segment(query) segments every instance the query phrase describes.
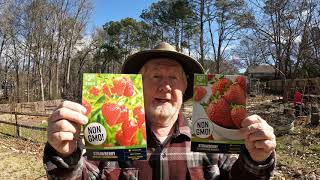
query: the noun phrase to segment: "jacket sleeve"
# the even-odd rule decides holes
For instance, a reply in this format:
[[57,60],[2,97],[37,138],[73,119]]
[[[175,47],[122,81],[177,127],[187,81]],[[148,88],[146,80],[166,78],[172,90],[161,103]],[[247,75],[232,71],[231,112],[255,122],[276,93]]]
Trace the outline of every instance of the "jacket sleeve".
[[275,151],[263,162],[259,163],[255,162],[250,156],[247,150],[245,148],[244,150],[240,155],[236,162],[233,165],[230,172],[229,173],[229,179],[244,179],[249,180],[270,179],[276,164],[276,160]]
[[78,145],[77,150],[73,154],[68,157],[64,158],[58,157],[57,153],[53,147],[48,143],[46,143],[44,151],[43,161],[47,176],[48,179],[70,179],[74,180],[83,179],[98,179],[100,172],[99,167],[100,161],[89,161],[84,157],[82,155],[82,150],[83,148]]

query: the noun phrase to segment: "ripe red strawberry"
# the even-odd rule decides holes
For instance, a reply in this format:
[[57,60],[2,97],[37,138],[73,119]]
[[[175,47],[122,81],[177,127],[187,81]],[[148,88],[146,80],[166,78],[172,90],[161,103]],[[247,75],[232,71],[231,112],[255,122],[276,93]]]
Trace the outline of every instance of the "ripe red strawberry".
[[120,105],[121,112],[119,118],[117,120],[116,124],[124,122],[129,120],[129,112],[127,107],[122,105],[121,107]]
[[229,79],[225,78],[222,78],[220,79],[213,84],[212,89],[212,95],[215,96],[217,95],[218,92],[220,95],[224,95],[223,94],[229,87],[232,83],[233,82]]
[[99,95],[99,91],[97,87],[95,86],[94,86],[90,88],[89,93],[95,96],[98,96]]
[[115,138],[116,136],[116,140],[119,145],[124,146],[130,146],[130,140],[132,139],[126,139],[123,134],[123,130],[121,130],[117,132]]
[[210,103],[207,108],[206,111],[209,118],[209,119],[217,124],[227,128],[234,128],[235,126],[232,121],[231,118],[230,113],[231,109],[227,102],[222,98],[221,98],[216,101],[214,102],[215,101],[210,102]]
[[205,88],[200,86],[196,87],[194,89],[194,100],[197,101],[201,101],[201,99],[205,96],[207,92]]
[[119,122],[117,122],[119,118],[121,113],[121,109],[117,104],[111,103],[107,103],[103,105],[101,109],[103,117],[104,117],[106,121],[109,126],[112,126],[118,123]]
[[112,93],[117,95],[118,96],[122,96],[126,87],[127,82],[124,78],[120,77],[113,80],[113,88],[112,86],[111,91]]
[[211,79],[215,78],[215,74],[208,74],[208,81],[213,80]]
[[106,97],[110,97],[111,93],[109,88],[105,83],[102,87],[102,91],[103,91]]
[[88,116],[86,115],[90,114],[91,110],[92,110],[90,105],[84,98],[82,101],[82,105],[86,108],[86,112],[85,115]]
[[137,124],[139,128],[141,127],[145,120],[145,115],[144,110],[142,106],[138,106],[134,108],[133,111],[133,117],[137,120]]
[[125,87],[123,95],[127,97],[129,97],[133,96],[134,92],[134,89],[131,79],[130,79],[126,77],[123,78],[126,80],[126,89]]
[[241,88],[239,84],[232,84],[229,89],[225,92],[223,98],[229,103],[231,103],[239,105],[244,105],[246,102],[246,97],[245,93],[242,88]]
[[237,128],[241,128],[241,124],[242,120],[246,118],[248,116],[247,109],[246,111],[245,107],[241,106],[236,106],[232,108],[231,113],[231,117],[233,122],[236,126]]
[[136,132],[138,128],[137,123],[133,122],[135,121],[131,121],[127,120],[129,121],[124,121],[122,124],[123,136],[124,134],[125,138],[127,138],[131,139],[134,135]]
[[243,90],[246,91],[246,80],[245,76],[237,76],[235,80],[236,84],[237,82]]

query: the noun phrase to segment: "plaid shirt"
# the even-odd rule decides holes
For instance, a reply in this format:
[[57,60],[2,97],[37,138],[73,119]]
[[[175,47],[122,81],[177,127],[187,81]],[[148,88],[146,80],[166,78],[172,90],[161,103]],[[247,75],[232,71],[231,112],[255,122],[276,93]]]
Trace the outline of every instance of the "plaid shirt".
[[57,155],[54,149],[47,143],[44,152],[44,166],[47,172],[48,179],[138,179],[149,180],[153,179],[157,180],[168,179],[180,180],[191,179],[252,179],[269,179],[275,166],[275,152],[263,163],[258,164],[252,160],[247,152],[240,153],[240,156],[233,154],[203,153],[190,151],[191,143],[191,133],[187,122],[180,113],[174,133],[170,136],[161,144],[152,132],[147,127],[147,141],[148,145],[147,152],[147,160],[129,161],[122,162],[114,161],[88,161],[85,156],[81,156],[82,147],[79,147],[76,152],[69,157],[63,159]]

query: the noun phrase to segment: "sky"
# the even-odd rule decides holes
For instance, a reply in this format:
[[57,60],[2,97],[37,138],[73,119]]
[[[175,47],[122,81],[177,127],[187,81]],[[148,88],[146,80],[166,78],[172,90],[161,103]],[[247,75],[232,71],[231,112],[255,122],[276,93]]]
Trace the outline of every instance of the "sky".
[[150,6],[153,2],[157,2],[159,0],[95,0],[95,7],[89,25],[89,32],[94,26],[98,27],[102,27],[106,22],[111,21],[117,21],[127,17],[130,17],[135,19],[139,19],[140,13],[141,15],[142,10],[149,8]]

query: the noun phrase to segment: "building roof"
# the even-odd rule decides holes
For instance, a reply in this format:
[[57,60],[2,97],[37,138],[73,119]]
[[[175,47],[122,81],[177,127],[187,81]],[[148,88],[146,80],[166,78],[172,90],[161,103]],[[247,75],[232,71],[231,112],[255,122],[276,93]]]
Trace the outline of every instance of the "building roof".
[[261,65],[257,66],[252,66],[247,69],[247,73],[250,74],[262,73],[267,74],[273,74],[275,73],[275,69],[272,66],[268,65]]

